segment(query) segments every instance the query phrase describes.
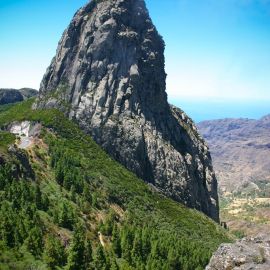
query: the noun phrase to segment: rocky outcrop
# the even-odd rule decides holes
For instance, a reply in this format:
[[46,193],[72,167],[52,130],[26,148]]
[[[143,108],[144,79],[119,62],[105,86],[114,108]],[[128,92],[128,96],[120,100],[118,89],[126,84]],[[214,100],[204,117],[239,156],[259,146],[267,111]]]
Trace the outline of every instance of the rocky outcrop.
[[209,264],[206,268],[206,270],[233,270],[231,269],[246,270],[256,269],[259,270],[270,270],[270,240],[269,235],[261,235],[253,238],[245,238],[233,244],[222,244],[214,255],[211,259]]
[[165,84],[166,76],[164,69],[164,42],[152,23],[143,0],[96,0],[89,3],[77,12],[68,28],[64,33],[58,47],[56,55],[46,73],[41,84],[39,98],[35,105],[36,108],[59,108],[75,121],[88,133],[112,156],[147,182],[153,185],[166,195],[189,206],[198,209],[217,221],[219,220],[217,185],[211,162],[211,158],[207,146],[198,133],[191,119],[181,110],[168,104]]
[[33,89],[28,88],[16,89],[7,89],[4,88],[0,89],[0,105],[3,105],[13,103],[20,102],[29,98],[36,96],[38,93],[38,91]]
[[32,146],[39,135],[41,131],[42,127],[41,124],[28,121],[24,121],[22,122],[15,122],[11,124],[8,128],[9,132],[16,135],[19,140],[17,144],[18,148],[22,149],[26,149]]

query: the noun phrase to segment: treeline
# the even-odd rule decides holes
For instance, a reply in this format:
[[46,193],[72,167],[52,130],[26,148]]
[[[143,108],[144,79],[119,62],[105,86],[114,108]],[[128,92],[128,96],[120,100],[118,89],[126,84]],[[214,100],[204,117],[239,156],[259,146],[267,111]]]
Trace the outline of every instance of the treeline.
[[[161,270],[184,269],[182,270],[194,269],[198,270],[203,268],[200,266],[207,264],[209,256],[210,255],[203,251],[203,247],[199,251],[197,246],[192,245],[187,239],[178,239],[177,236],[168,232],[160,232],[152,228],[151,224],[142,228],[139,227],[132,224],[125,224],[120,227],[115,224],[112,232],[111,241],[112,249],[116,258],[119,258],[125,261],[123,269],[132,269],[147,270],[154,269]],[[124,268],[128,266],[131,268]]]

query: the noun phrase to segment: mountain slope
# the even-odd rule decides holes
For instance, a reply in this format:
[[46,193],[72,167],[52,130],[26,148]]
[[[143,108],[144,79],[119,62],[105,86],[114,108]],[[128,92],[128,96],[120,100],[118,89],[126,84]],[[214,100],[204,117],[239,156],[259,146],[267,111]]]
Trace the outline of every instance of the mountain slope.
[[203,212],[215,220],[219,220],[219,213],[216,178],[212,166],[210,154],[203,140],[199,135],[193,122],[179,109],[169,105],[167,100],[164,64],[164,42],[153,24],[146,8],[144,0],[108,0],[100,1],[92,0],[77,12],[63,35],[58,47],[57,52],[42,81],[38,99],[34,107],[39,108],[56,108],[61,110],[72,119],[114,158],[141,178],[153,185],[165,195]]
[[14,89],[10,89],[0,88],[0,105],[9,104],[13,103],[20,102],[29,98],[36,96],[38,93],[38,91],[30,88]]
[[16,137],[7,131],[1,131],[0,150],[0,212],[0,269],[56,269],[56,266],[67,269],[192,269],[203,269],[213,252],[221,242],[228,241],[226,233],[213,221],[195,210],[190,209],[155,192],[146,184],[111,158],[88,136],[56,110],[31,110],[32,100],[11,107],[0,113],[0,128],[17,133]]
[[226,119],[202,122],[197,125],[209,144],[212,154],[220,189],[220,193],[221,209],[220,214],[222,220],[227,222],[231,232],[235,233],[238,237],[257,235],[263,233],[268,234],[270,227],[270,150],[269,146],[270,140],[270,117],[266,116],[258,120],[244,119]]
[[208,121],[202,122],[198,124],[198,128],[208,143],[212,154],[216,173],[219,181],[219,187],[225,191],[233,191],[244,184],[249,182],[270,181],[270,116],[266,116],[258,120],[244,119],[228,119]]

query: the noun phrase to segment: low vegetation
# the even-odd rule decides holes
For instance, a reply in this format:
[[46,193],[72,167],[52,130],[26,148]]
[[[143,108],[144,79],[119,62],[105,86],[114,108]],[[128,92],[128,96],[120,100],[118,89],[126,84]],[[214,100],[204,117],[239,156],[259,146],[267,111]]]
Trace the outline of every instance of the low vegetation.
[[259,233],[268,232],[270,228],[270,184],[268,180],[259,180],[244,184],[238,191],[231,193],[224,193],[220,195],[221,201],[220,205],[221,211],[221,218],[223,221],[227,221],[230,231],[239,238],[246,236],[253,236]]

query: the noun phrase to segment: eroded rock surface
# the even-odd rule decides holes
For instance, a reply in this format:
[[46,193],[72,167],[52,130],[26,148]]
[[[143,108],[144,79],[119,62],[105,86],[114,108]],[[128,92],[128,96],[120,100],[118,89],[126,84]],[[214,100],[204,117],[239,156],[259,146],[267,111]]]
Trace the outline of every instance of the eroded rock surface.
[[270,270],[270,239],[269,235],[262,235],[252,238],[245,238],[233,244],[222,244],[217,251],[213,256],[209,264],[206,268],[206,270],[266,270]]
[[59,108],[75,121],[101,145],[110,155],[147,182],[152,184],[166,195],[191,207],[197,208],[218,222],[218,206],[217,185],[207,145],[199,135],[195,126],[190,118],[181,110],[168,104],[165,84],[166,76],[164,69],[164,43],[151,20],[143,0],[105,0],[101,1],[92,1],[77,12],[68,28],[64,33],[58,47],[56,55],[46,73],[41,84],[39,99],[34,106],[38,108]]

